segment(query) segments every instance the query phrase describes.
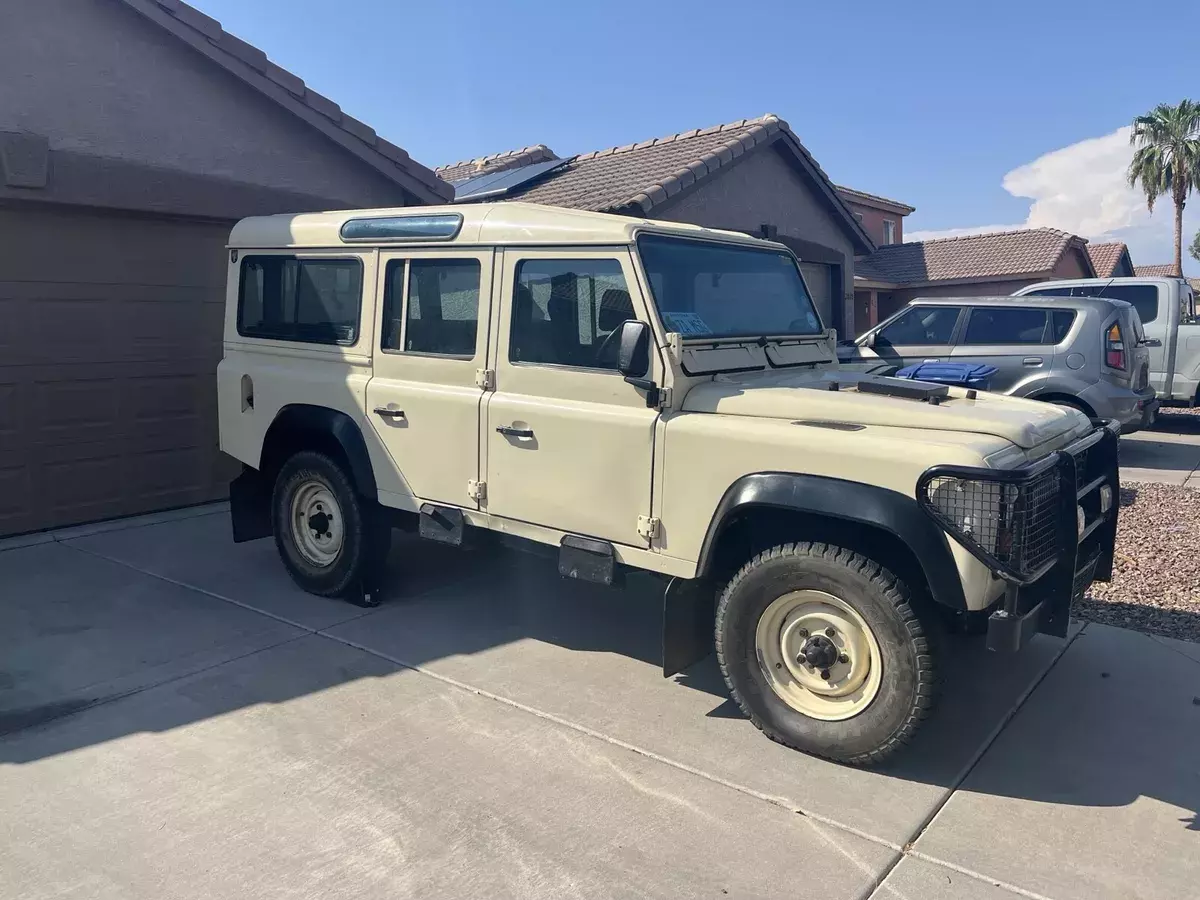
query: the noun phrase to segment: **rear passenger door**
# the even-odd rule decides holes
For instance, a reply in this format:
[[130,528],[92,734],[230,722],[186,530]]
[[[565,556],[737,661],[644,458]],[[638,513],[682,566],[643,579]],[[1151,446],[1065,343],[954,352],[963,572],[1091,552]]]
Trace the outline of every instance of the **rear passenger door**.
[[963,311],[963,307],[944,305],[911,305],[876,334],[873,349],[882,360],[899,367],[927,362],[944,361],[950,353],[959,320]]
[[381,499],[398,508],[415,509],[422,500],[470,508],[479,506],[468,490],[469,482],[480,480],[479,416],[482,393],[477,372],[485,368],[493,252],[449,248],[380,253],[374,374],[367,388],[367,416],[394,463],[408,493]]
[[[991,391],[1020,395],[1037,387],[1037,383],[1049,375],[1053,363],[1055,336],[1050,310],[1044,307],[996,306],[969,307],[965,327],[952,355],[953,361],[991,365],[998,370],[989,382]],[[1070,320],[1064,320],[1069,331]],[[1070,310],[1060,311],[1071,314]]]

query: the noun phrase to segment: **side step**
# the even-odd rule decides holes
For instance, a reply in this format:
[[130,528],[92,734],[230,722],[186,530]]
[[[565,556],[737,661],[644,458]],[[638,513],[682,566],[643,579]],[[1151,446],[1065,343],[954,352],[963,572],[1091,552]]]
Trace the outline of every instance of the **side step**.
[[455,546],[461,546],[464,538],[464,519],[461,510],[453,507],[436,506],[432,504],[422,504],[419,513],[419,533],[420,537]]
[[561,576],[610,586],[614,584],[617,572],[614,547],[610,542],[572,535],[566,535],[561,539],[558,560],[558,571]]

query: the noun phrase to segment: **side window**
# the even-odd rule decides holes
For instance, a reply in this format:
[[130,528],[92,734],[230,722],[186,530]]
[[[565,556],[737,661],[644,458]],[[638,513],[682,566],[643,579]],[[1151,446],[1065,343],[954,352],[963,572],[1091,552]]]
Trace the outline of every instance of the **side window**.
[[1109,286],[1103,293],[1103,297],[1119,299],[1128,302],[1134,306],[1142,323],[1146,324],[1154,322],[1158,318],[1159,312],[1159,291],[1157,286],[1151,284],[1135,285],[1122,284]]
[[1053,310],[1051,314],[1051,339],[1050,343],[1057,344],[1061,342],[1066,338],[1075,319],[1076,315],[1075,310]]
[[238,332],[242,336],[311,343],[351,345],[357,341],[361,305],[362,265],[358,259],[299,259],[291,256],[259,256],[243,257],[239,281]]
[[549,364],[615,370],[617,363],[617,341],[608,339],[624,321],[636,318],[625,278],[617,260],[526,260],[518,263],[514,292],[509,357],[512,362]]
[[[418,259],[389,261],[385,272],[384,321],[381,349],[472,358],[476,353],[481,266],[476,259]],[[407,278],[407,309],[404,308],[404,286]]]
[[939,306],[913,306],[897,319],[880,331],[876,339],[876,343],[891,345],[926,344],[950,344],[961,307]]
[[1043,309],[1012,307],[1006,308],[981,307],[972,309],[962,344],[973,345],[1006,344],[1040,344],[1044,342],[1047,320],[1047,311]]

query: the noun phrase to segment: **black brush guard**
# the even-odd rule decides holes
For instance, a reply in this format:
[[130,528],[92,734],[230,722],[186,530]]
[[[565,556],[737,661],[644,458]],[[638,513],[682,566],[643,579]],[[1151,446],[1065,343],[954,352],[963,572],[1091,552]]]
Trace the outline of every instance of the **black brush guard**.
[[[988,619],[987,648],[998,651],[1017,651],[1037,632],[1066,637],[1071,606],[1093,582],[1111,580],[1120,497],[1118,459],[1119,424],[1110,420],[1093,420],[1093,432],[1037,462],[1012,470],[937,465],[923,473],[917,484],[918,505],[940,526],[1007,583],[1002,605]],[[997,507],[1003,511],[997,521],[993,552],[934,503],[934,492],[949,479],[978,483],[1011,499]],[[1102,510],[1101,487],[1108,485],[1112,498],[1108,510]],[[1084,528],[1080,534],[1078,508],[1084,510]]]

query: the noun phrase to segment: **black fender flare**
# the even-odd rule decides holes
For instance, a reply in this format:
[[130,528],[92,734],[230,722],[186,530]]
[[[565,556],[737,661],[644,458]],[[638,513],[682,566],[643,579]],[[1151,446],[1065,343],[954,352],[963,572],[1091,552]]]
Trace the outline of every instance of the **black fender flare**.
[[753,507],[784,509],[834,518],[877,528],[893,535],[911,551],[924,575],[932,598],[941,605],[957,610],[966,610],[966,603],[959,574],[946,535],[920,508],[915,499],[886,488],[828,477],[780,472],[763,472],[742,476],[728,488],[717,507],[706,533],[698,562],[698,577],[708,576],[714,550],[727,523],[738,512]]
[[327,435],[335,441],[343,453],[349,467],[351,479],[360,495],[373,500],[377,499],[377,486],[365,440],[358,424],[345,412],[324,407],[304,404],[292,404],[281,407],[265,434],[259,469],[273,460],[277,450],[272,442],[280,440],[284,434],[306,434]]

